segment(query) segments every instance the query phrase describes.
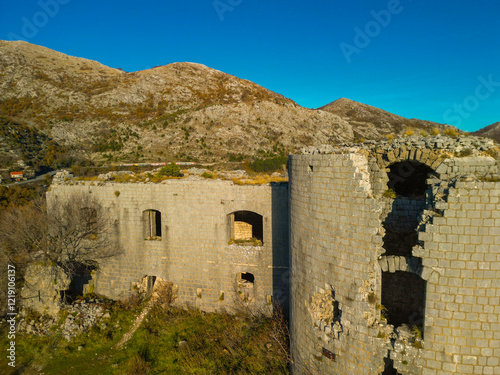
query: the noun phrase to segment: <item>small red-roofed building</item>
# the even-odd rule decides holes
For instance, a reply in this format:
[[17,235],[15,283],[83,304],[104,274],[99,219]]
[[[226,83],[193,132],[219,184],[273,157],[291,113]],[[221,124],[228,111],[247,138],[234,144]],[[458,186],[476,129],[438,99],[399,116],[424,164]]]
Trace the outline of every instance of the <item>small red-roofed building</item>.
[[18,181],[22,180],[23,178],[23,172],[10,172],[10,175],[13,180]]

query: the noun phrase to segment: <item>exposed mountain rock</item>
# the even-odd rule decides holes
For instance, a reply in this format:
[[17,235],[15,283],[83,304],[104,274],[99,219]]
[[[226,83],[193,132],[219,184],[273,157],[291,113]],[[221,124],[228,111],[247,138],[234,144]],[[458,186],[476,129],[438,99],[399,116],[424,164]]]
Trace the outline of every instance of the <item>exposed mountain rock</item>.
[[415,119],[410,119],[390,113],[381,109],[344,98],[341,98],[318,109],[326,111],[337,115],[347,121],[352,127],[355,134],[358,138],[373,139],[379,139],[382,135],[391,133],[400,134],[406,129],[417,129],[426,132],[432,131],[436,127],[439,131],[449,128],[446,125],[433,122]]
[[0,114],[12,121],[38,129],[58,144],[95,160],[150,161],[189,160],[213,161],[227,158],[231,154],[241,154],[245,158],[296,151],[302,146],[351,141],[356,138],[377,139],[389,133],[400,134],[408,127],[417,127],[429,130],[433,127],[444,129],[443,125],[415,120],[409,120],[369,106],[343,99],[319,109],[307,109],[284,97],[249,81],[195,63],[176,63],[131,73],[105,66],[97,62],[69,56],[46,48],[19,41],[15,42],[0,41]]
[[493,139],[497,142],[500,143],[500,122],[496,122],[496,123],[490,125],[476,131],[470,134],[472,134],[478,136],[487,137]]

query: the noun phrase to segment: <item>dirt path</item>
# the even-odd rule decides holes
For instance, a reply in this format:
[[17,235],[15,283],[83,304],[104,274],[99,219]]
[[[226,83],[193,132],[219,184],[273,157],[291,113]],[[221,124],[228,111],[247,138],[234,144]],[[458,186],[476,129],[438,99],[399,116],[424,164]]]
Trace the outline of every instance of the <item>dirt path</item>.
[[138,329],[142,322],[153,306],[155,302],[155,298],[151,298],[151,299],[147,305],[139,315],[136,319],[135,323],[127,333],[125,333],[121,340],[115,345],[116,350],[117,349],[121,348],[124,344],[128,342],[135,332]]

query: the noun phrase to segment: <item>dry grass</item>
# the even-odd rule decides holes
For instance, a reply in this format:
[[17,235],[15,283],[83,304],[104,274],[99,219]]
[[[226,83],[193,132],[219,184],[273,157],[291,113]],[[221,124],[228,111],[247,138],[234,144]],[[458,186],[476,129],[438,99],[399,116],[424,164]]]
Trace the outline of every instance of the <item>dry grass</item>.
[[415,134],[415,131],[414,133],[413,129],[410,128],[405,131],[405,136],[411,136]]
[[384,190],[383,197],[387,197],[393,199],[394,199],[398,196],[397,195],[395,191],[391,189],[387,189],[385,192]]
[[496,160],[500,159],[500,148],[498,147],[493,147],[487,150],[483,153],[484,156],[488,156],[492,157]]
[[458,134],[456,130],[452,128],[446,128],[444,132],[444,134],[450,137],[456,138],[457,136],[458,138]]
[[287,182],[288,180],[287,178],[281,177],[275,177],[267,175],[257,175],[252,177],[240,179],[241,178],[231,178],[231,180],[234,184],[239,185],[259,185],[271,183]]
[[[218,179],[231,181],[237,185],[260,185],[274,183],[287,182],[288,178],[277,176],[273,176],[266,174],[258,174],[252,173],[244,177],[238,178],[233,177],[233,178],[225,176],[224,172],[216,171],[212,171],[208,172],[205,172],[200,176],[205,179],[214,180]],[[166,180],[177,179],[181,179],[189,175],[189,171],[183,171],[184,175],[180,177],[163,176],[158,173],[149,172],[138,174],[118,174],[111,177],[109,182],[120,183],[144,183],[148,182],[153,183],[160,183]],[[68,182],[75,181],[89,181],[93,182],[100,181],[97,176],[91,177],[79,177],[72,180],[68,180]]]
[[430,134],[433,136],[436,136],[440,134],[440,132],[439,128],[435,127],[431,130]]
[[395,139],[395,135],[391,133],[392,134],[386,134],[385,136],[388,141],[391,141]]

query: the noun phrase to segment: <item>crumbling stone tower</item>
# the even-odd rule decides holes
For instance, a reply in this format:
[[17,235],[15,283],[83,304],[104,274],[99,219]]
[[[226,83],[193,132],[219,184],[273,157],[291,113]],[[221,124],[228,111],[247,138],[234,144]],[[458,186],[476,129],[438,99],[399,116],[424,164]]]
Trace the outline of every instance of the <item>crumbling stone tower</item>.
[[333,374],[500,374],[500,189],[498,162],[492,157],[495,147],[492,142],[471,137],[457,139],[440,137],[410,137],[400,140],[340,148],[327,147],[305,149],[301,155],[292,155],[290,159],[290,235],[292,280],[291,295],[291,345],[294,374]]

